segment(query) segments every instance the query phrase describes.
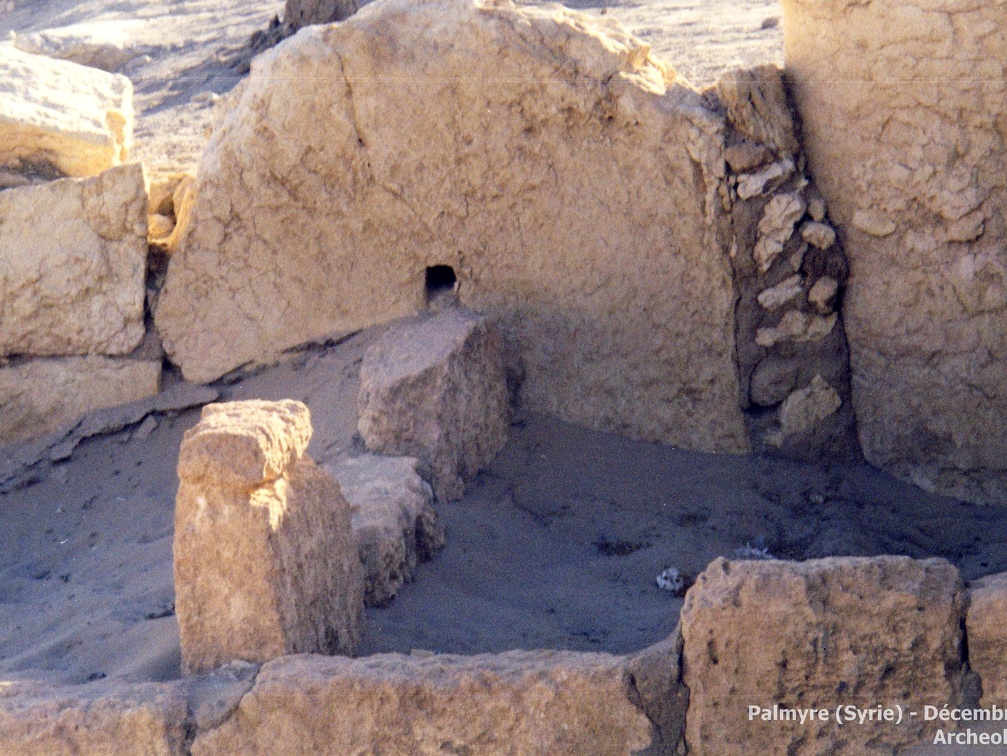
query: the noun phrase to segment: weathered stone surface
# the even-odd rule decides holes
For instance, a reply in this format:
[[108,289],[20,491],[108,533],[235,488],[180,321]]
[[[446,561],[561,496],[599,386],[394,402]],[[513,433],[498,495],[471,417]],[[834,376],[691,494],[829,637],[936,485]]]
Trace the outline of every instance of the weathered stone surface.
[[[963,700],[962,622],[965,608],[963,587],[956,569],[944,560],[886,556],[873,558],[834,558],[802,562],[714,560],[688,593],[682,613],[684,681],[690,691],[686,739],[691,752],[718,754],[866,752],[879,749],[893,751],[916,741],[940,724],[904,716],[902,723],[837,724],[834,713],[839,703],[867,707],[899,705],[922,712],[924,705],[975,703]],[[749,721],[748,706],[827,709],[832,714],[827,721]]]
[[306,652],[353,653],[363,629],[363,574],[351,529],[349,507],[334,480],[303,453],[312,434],[307,407],[296,401],[268,402],[256,400],[204,406],[201,422],[185,433],[179,454],[174,545],[175,603],[180,632],[183,673],[190,674],[208,670],[234,660],[261,662],[285,654]]
[[984,577],[972,582],[969,591],[970,600],[966,620],[966,630],[968,641],[969,662],[971,669],[980,676],[982,687],[981,705],[990,706],[994,703],[1002,707],[1002,702],[1007,699],[1007,625],[1004,620],[1007,615],[1007,572]]
[[738,177],[737,193],[742,200],[749,199],[765,194],[793,175],[795,168],[792,160],[788,159],[778,161],[755,173],[743,174]]
[[760,293],[757,299],[760,305],[765,309],[771,312],[793,302],[803,295],[803,278],[799,275],[793,275],[776,285]]
[[796,139],[793,121],[779,68],[772,64],[748,69],[735,69],[723,75],[717,83],[717,92],[729,112],[729,117],[737,130],[754,143],[770,146],[782,157],[795,156],[800,147]]
[[722,232],[723,120],[638,42],[615,27],[560,8],[453,0],[398,0],[368,6],[338,26],[309,28],[258,58],[249,78],[235,93],[202,159],[190,225],[172,259],[155,318],[169,354],[190,380],[209,381],[246,362],[268,357],[295,344],[412,314],[425,305],[425,268],[442,264],[455,268],[461,304],[493,317],[505,336],[508,365],[523,406],[597,428],[701,450],[743,451],[749,448],[737,399],[731,274]]
[[835,314],[826,317],[811,315],[797,311],[787,311],[781,319],[780,323],[776,326],[759,329],[756,336],[756,344],[769,348],[782,341],[791,340],[798,342],[816,341],[825,337],[831,332],[835,325],[837,318]]
[[785,193],[774,196],[766,206],[758,227],[759,237],[752,254],[762,273],[767,272],[780,253],[793,233],[795,225],[805,213],[806,205],[802,197],[796,193]]
[[858,432],[867,461],[930,489],[978,502],[1007,504],[1007,378],[1007,228],[1002,221],[1007,209],[1005,125],[1007,121],[1007,37],[997,32],[1004,20],[1002,4],[961,3],[871,2],[784,0],[786,69],[801,117],[809,165],[828,203],[831,221],[845,231],[844,244],[852,266],[842,312],[849,337]]
[[94,178],[81,180],[67,179],[0,192],[0,356],[14,354],[56,356],[97,353],[115,355],[130,353],[144,337],[144,287],[147,251],[147,198],[142,165],[128,165],[109,170]]
[[628,754],[648,746],[653,738],[653,728],[644,713],[633,704],[625,659],[604,654],[551,651],[512,651],[496,655],[411,657],[388,653],[357,660],[311,656],[291,656],[267,663],[232,717],[216,730],[198,736],[193,745],[193,756],[224,753],[259,754],[329,753],[445,753]]
[[118,405],[158,394],[162,362],[95,356],[81,357],[38,359],[0,369],[0,445],[40,436],[53,432],[94,410]]
[[801,230],[802,238],[807,242],[823,250],[827,249],[835,243],[836,239],[836,235],[834,229],[827,224],[822,222],[811,221],[802,225]]
[[22,161],[51,163],[65,174],[73,176],[91,176],[126,161],[133,130],[132,85],[127,78],[69,62],[26,53],[9,46],[0,46],[0,165],[10,166]]
[[461,498],[465,482],[488,464],[506,443],[509,426],[508,396],[499,333],[490,320],[459,308],[450,308],[435,314],[418,316],[396,324],[368,349],[361,366],[358,429],[368,448],[385,454],[417,457],[427,469],[436,497],[443,501]]
[[394,599],[400,586],[413,578],[418,561],[427,560],[444,546],[445,533],[432,506],[432,491],[417,473],[417,460],[406,457],[387,457],[368,454],[357,457],[343,458],[327,467],[339,483],[343,495],[349,504],[352,515],[352,526],[365,576],[365,602],[372,606],[384,606]]
[[638,705],[647,715],[655,729],[654,741],[644,753],[661,754],[680,754],[684,745],[686,716],[689,698],[688,689],[683,685],[681,671],[683,641],[680,623],[668,638],[628,657],[627,666],[633,687],[639,698]]
[[73,686],[61,686],[12,681],[0,686],[0,752],[22,756],[69,756],[79,754],[148,754],[152,756],[181,756],[187,752],[185,723],[187,706],[185,696],[174,686],[154,683],[138,684],[108,683]]
[[779,447],[790,436],[808,430],[837,411],[842,404],[842,400],[834,388],[825,381],[820,375],[816,375],[807,387],[794,391],[782,403],[778,417],[780,428],[770,434],[767,440],[771,445]]
[[725,148],[725,158],[731,170],[737,174],[747,173],[763,166],[774,158],[772,151],[764,145],[745,141]]
[[833,278],[829,276],[822,276],[815,283],[808,292],[808,301],[816,310],[820,314],[824,315],[828,314],[832,311],[836,296],[838,292],[838,282]]

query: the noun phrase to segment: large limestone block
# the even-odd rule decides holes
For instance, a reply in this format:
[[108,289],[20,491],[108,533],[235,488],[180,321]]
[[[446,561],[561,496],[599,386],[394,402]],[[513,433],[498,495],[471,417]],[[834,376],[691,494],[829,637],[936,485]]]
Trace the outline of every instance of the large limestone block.
[[79,419],[91,411],[115,406],[157,394],[160,386],[161,360],[119,359],[97,356],[39,359],[0,369],[0,445],[45,435]]
[[478,0],[394,0],[367,6],[340,25],[308,28],[257,59],[249,78],[234,95],[202,159],[190,223],[173,258],[155,318],[168,352],[189,380],[209,381],[236,367],[313,338],[407,316],[424,307],[426,268],[441,265],[454,268],[461,304],[493,317],[501,326],[522,405],[581,424],[696,449],[740,452],[747,449],[734,356],[734,303],[723,207],[717,193],[724,170],[723,118],[618,26],[553,5],[536,7]]
[[351,529],[349,508],[335,481],[303,453],[311,434],[309,410],[301,402],[252,400],[204,406],[200,423],[185,433],[179,454],[174,545],[175,603],[180,632],[183,672],[189,674],[209,670],[234,660],[263,661],[285,654],[305,652],[353,653],[363,630],[363,574]]
[[990,706],[1007,700],[1007,623],[1007,572],[981,578],[973,582],[969,589],[970,600],[966,620],[966,628],[970,668],[980,676],[982,687],[982,705]]
[[0,356],[13,354],[58,356],[95,353],[117,355],[130,353],[144,337],[144,305],[147,246],[147,199],[143,167],[137,164],[111,169],[96,177],[82,180],[66,179],[0,192]]
[[186,698],[178,688],[170,685],[147,683],[142,684],[104,683],[75,686],[57,686],[14,681],[4,682],[0,690],[0,753],[22,756],[75,756],[79,754],[144,754],[150,756],[181,756],[188,753],[186,725],[187,707]]
[[489,319],[459,308],[450,308],[432,315],[423,315],[395,324],[368,349],[361,365],[358,428],[368,448],[385,454],[415,456],[426,466],[436,497],[444,502],[462,497],[464,483],[490,462],[506,443],[509,427],[508,395],[499,332]]
[[8,45],[0,46],[0,165],[12,165],[20,161],[50,163],[65,174],[73,176],[93,176],[108,168],[125,162],[131,142],[133,126],[132,85],[126,77],[69,62],[23,52]]
[[[963,703],[962,624],[965,606],[963,586],[956,569],[944,560],[886,556],[874,558],[832,558],[803,562],[714,560],[689,591],[682,612],[684,682],[690,692],[686,732],[690,753],[712,754],[869,752],[874,749],[890,751],[915,742],[940,722],[923,723],[923,706],[949,704],[952,708]],[[835,712],[839,704],[866,708],[902,706],[902,722],[836,723]],[[766,709],[828,709],[827,721],[762,720],[761,713],[749,719],[751,705]]]
[[327,467],[336,479],[352,513],[352,526],[365,576],[365,603],[371,606],[384,606],[394,599],[401,585],[413,578],[418,562],[430,559],[444,544],[444,529],[431,502],[433,492],[417,472],[417,459],[405,457],[389,457],[367,454],[357,457],[342,459]]
[[389,653],[358,660],[312,656],[285,657],[265,665],[233,716],[216,730],[198,736],[192,747],[194,756],[224,753],[258,754],[441,753],[502,754],[630,754],[649,745],[653,737],[651,722],[633,702],[629,675],[623,658],[600,654],[548,651],[512,651],[496,655],[409,657]]
[[1007,38],[1003,34],[1003,3],[821,0],[784,0],[785,55],[812,173],[827,198],[852,267],[842,307],[851,350],[853,399],[863,451],[870,462],[930,489],[980,502],[1007,503],[1007,425],[1000,420],[1007,412],[1007,186],[1003,180],[1007,115]]

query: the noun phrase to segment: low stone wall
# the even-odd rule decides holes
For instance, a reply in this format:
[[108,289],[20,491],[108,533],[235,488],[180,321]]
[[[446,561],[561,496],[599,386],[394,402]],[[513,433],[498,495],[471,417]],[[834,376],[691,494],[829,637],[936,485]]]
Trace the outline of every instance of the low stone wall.
[[[887,557],[837,558],[804,562],[715,560],[690,589],[679,628],[666,640],[631,656],[553,651],[513,651],[473,656],[385,654],[358,659],[307,655],[283,656],[262,666],[240,663],[175,682],[139,684],[110,681],[73,687],[9,682],[0,687],[0,751],[30,754],[99,753],[127,750],[157,754],[263,753],[438,752],[447,748],[468,753],[678,754],[780,753],[895,752],[985,720],[1007,685],[1007,664],[1001,651],[1007,638],[998,612],[1005,602],[1007,582],[1002,574],[965,590],[954,567],[944,561]],[[891,719],[836,722],[838,706],[873,712],[879,707],[893,711]],[[790,719],[790,711],[813,710],[813,720]],[[947,711],[947,719],[927,715],[927,707]]]
[[929,489],[977,502],[1007,504],[1007,340],[1007,185],[1003,179],[1007,157],[1007,100],[1004,81],[1007,52],[1002,5],[993,3],[922,3],[903,0],[784,0],[785,55],[812,171],[830,205],[851,264],[844,311],[850,341],[854,403],[863,451],[869,462]]

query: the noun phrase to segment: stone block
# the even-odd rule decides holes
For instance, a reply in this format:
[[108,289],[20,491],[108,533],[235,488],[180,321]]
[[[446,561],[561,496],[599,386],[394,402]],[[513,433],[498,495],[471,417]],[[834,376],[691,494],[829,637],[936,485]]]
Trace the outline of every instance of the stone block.
[[62,356],[88,354],[124,355],[132,351],[144,337],[144,306],[147,247],[147,198],[143,167],[136,164],[114,168],[90,179],[65,179],[0,192],[0,355]]
[[132,85],[126,77],[69,62],[32,54],[5,45],[0,47],[0,165],[8,166],[20,163],[49,163],[69,176],[92,176],[126,161],[132,137],[133,126]]
[[465,482],[486,466],[505,445],[509,428],[509,406],[500,335],[491,320],[459,308],[450,308],[440,312],[407,319],[394,325],[369,348],[361,364],[358,429],[369,449],[385,454],[417,457],[429,474],[436,497],[444,502],[462,497]]
[[258,58],[246,83],[234,91],[202,158],[190,221],[171,260],[155,318],[167,351],[189,381],[208,382],[249,361],[265,360],[296,344],[412,315],[426,305],[425,271],[438,265],[454,268],[461,304],[492,317],[501,329],[521,406],[575,423],[693,449],[740,452],[750,448],[741,411],[734,345],[733,291],[721,190],[725,168],[723,117],[651,55],[647,46],[610,23],[563,8],[463,0],[397,0],[369,5],[339,25],[309,27]]
[[353,654],[363,629],[363,573],[352,533],[349,508],[334,479],[303,453],[311,436],[310,415],[304,404],[290,400],[275,402],[254,400],[204,406],[201,421],[184,435],[179,456],[174,545],[176,609],[180,632],[183,673],[190,674],[206,671],[235,660],[261,662],[285,654],[309,652]]
[[116,406],[157,394],[160,386],[161,361],[95,356],[37,359],[0,368],[0,445],[7,444],[52,433],[95,410]]
[[352,525],[365,575],[365,602],[371,606],[384,606],[394,599],[400,586],[413,578],[418,562],[429,559],[444,546],[444,530],[432,505],[432,491],[417,473],[415,458],[389,457],[368,454],[357,457],[341,459],[327,467],[339,483],[343,495],[349,504],[352,515]]
[[172,685],[149,683],[138,684],[105,682],[96,684],[60,686],[29,682],[9,681],[0,686],[0,752],[22,756],[75,756],[79,754],[143,754],[151,756],[181,756],[188,753],[186,728],[187,704],[184,693]]
[[996,4],[889,2],[852,3],[847,0],[783,0],[787,76],[801,119],[804,144],[811,171],[829,206],[830,221],[839,231],[852,271],[843,296],[843,315],[851,354],[852,398],[861,445],[868,462],[925,488],[978,503],[1007,504],[1007,348],[1007,228],[1001,220],[1007,210],[1005,125],[1007,121],[1007,37],[992,30],[1003,28],[1003,6]]
[[313,753],[631,754],[650,745],[655,736],[649,719],[635,704],[625,659],[604,654],[555,651],[511,651],[496,655],[411,657],[388,653],[357,660],[295,655],[267,663],[234,714],[216,730],[198,735],[192,749],[193,756],[226,753],[279,755]]
[[[841,752],[896,751],[918,741],[942,723],[923,721],[924,705],[969,706],[962,650],[965,595],[957,570],[944,560],[887,556],[872,558],[832,558],[803,562],[714,560],[687,594],[682,616],[684,682],[691,693],[685,733],[690,753],[731,754],[770,753],[812,754]],[[836,723],[835,710],[840,704],[867,708],[903,706],[903,722]],[[751,705],[766,709],[827,709],[830,714],[826,721],[762,720],[761,715],[749,718]]]
[[981,677],[983,706],[1000,705],[1007,699],[1007,623],[1007,572],[984,577],[972,583],[969,590],[970,601],[966,619],[966,628],[970,668]]

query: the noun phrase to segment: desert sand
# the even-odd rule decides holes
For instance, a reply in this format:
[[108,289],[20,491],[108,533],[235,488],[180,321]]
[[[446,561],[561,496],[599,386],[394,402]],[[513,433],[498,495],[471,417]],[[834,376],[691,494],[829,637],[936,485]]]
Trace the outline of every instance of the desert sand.
[[[831,555],[899,554],[946,557],[970,580],[1007,569],[1007,510],[979,507],[925,493],[860,463],[816,466],[763,458],[699,454],[578,428],[544,416],[516,413],[508,445],[459,502],[437,505],[448,532],[447,546],[386,609],[370,609],[362,653],[420,650],[467,653],[543,647],[625,653],[666,638],[677,622],[682,600],[658,588],[656,576],[669,566],[695,577],[715,556],[802,559]],[[182,434],[199,419],[195,407],[133,413],[124,426],[70,443],[57,438],[35,455],[8,449],[0,464],[0,677],[74,683],[104,679],[165,680],[179,677],[178,623],[174,619],[171,551],[178,449]],[[118,69],[134,82],[137,128],[132,156],[156,175],[194,168],[213,122],[214,103],[238,83],[250,36],[282,10],[282,3],[209,0],[156,4],[102,0],[0,1],[0,39],[24,41],[45,30],[87,31],[122,52]],[[618,19],[697,87],[709,85],[725,68],[782,59],[779,5],[771,0],[659,0],[608,5],[573,0],[572,7]],[[359,363],[380,328],[300,349],[276,364],[214,384],[218,400],[295,398],[311,407],[315,432],[309,452],[321,464],[360,448],[355,435]],[[164,386],[180,395],[192,390],[169,371]]]

